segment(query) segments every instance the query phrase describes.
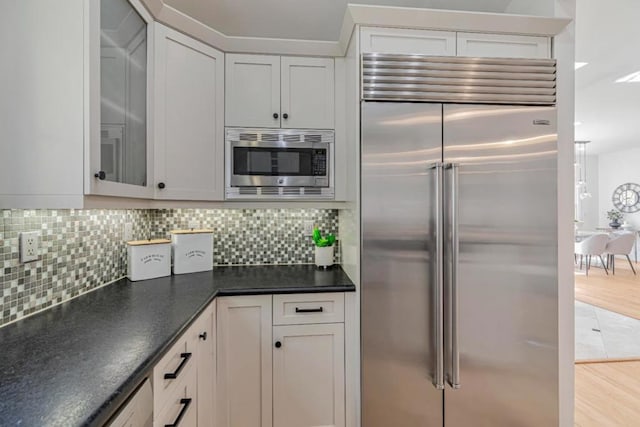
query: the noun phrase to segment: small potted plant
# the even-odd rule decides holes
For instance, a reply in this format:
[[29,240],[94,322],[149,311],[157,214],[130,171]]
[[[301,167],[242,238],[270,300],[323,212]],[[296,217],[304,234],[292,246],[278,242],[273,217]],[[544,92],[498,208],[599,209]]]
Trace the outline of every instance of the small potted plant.
[[611,228],[617,229],[622,225],[620,221],[623,219],[624,215],[623,213],[615,209],[614,209],[607,211],[607,218],[611,221],[609,224]]
[[312,237],[315,245],[315,262],[316,266],[325,268],[333,265],[335,236],[332,234],[328,234],[324,237],[322,237],[320,230],[315,226]]

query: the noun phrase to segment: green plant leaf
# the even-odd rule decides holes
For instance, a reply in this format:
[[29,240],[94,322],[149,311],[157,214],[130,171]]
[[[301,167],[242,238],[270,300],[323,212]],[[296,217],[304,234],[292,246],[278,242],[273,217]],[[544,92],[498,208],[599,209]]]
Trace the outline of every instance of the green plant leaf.
[[314,228],[312,237],[314,242],[317,247],[323,247],[332,246],[335,242],[335,237],[333,234],[329,234],[325,237],[322,237],[320,230],[316,227],[317,228]]
[[314,242],[318,245],[318,243],[321,239],[321,235],[320,231],[316,226],[313,231],[312,237]]

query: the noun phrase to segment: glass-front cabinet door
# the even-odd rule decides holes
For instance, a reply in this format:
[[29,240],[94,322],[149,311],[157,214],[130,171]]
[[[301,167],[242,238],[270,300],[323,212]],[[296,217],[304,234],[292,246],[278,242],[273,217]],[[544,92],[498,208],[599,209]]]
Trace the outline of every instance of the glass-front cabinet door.
[[152,198],[152,147],[149,133],[150,101],[150,54],[152,50],[151,17],[138,0],[90,0],[88,12],[88,71],[89,93],[88,160],[89,164],[85,192],[89,194]]

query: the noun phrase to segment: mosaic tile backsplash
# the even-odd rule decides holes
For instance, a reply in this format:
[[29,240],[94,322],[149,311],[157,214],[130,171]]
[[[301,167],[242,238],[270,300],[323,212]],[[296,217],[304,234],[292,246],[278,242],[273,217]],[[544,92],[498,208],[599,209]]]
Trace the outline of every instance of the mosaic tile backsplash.
[[[0,326],[69,299],[126,275],[127,267],[126,245],[123,240],[123,223],[133,223],[133,239],[169,237],[169,230],[187,228],[195,223],[198,227],[214,229],[214,265],[260,264],[305,264],[314,262],[314,249],[310,237],[303,235],[304,222],[312,221],[324,232],[338,234],[338,211],[318,209],[176,209],[172,210],[0,210]],[[24,264],[19,263],[19,232],[41,230],[41,245],[40,258],[36,261]],[[340,261],[339,245],[336,245],[336,264]]]
[[[306,264],[314,262],[314,247],[310,236],[304,236],[303,228],[305,221],[311,221],[321,229],[323,233],[333,233],[338,237],[338,210],[304,209],[244,209],[240,210],[220,209],[216,210],[194,209],[180,209],[176,210],[151,210],[151,228],[154,238],[170,238],[170,231],[176,229],[187,229],[192,221],[197,228],[214,229],[214,246],[213,251],[214,265],[279,264]],[[339,245],[336,245],[335,263],[339,263]]]

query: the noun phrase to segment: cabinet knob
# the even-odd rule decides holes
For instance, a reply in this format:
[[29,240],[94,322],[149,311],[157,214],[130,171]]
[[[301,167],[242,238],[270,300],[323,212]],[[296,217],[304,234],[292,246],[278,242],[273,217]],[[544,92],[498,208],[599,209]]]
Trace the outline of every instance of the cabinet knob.
[[105,180],[106,178],[106,173],[103,171],[99,171],[99,172],[94,174],[94,177],[97,178],[101,180]]
[[279,117],[278,113],[274,113],[273,116],[274,119],[277,119]]
[[276,341],[275,343],[275,347],[277,348],[281,348],[282,344],[280,341]]
[[158,188],[160,189],[164,189],[166,186],[164,182],[159,182],[158,184]]
[[288,114],[286,113],[284,113],[283,116],[284,119],[288,119]]
[[207,333],[206,331],[204,332],[200,334],[199,333],[199,338],[204,341],[206,341],[207,337]]

